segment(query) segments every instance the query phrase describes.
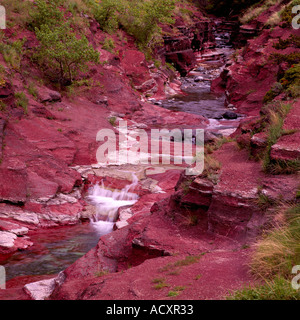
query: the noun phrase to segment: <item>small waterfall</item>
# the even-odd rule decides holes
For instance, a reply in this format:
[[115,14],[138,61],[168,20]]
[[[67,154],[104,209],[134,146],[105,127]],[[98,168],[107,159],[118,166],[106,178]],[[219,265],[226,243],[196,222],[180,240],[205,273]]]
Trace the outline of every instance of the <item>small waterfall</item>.
[[96,208],[96,213],[91,219],[91,224],[97,231],[100,235],[104,235],[110,233],[113,229],[115,222],[117,218],[119,208],[132,205],[136,203],[138,199],[138,195],[130,191],[135,189],[139,181],[135,174],[132,174],[132,183],[121,190],[112,190],[105,188],[103,181],[102,180],[101,185],[97,184],[90,188],[89,192],[88,199]]

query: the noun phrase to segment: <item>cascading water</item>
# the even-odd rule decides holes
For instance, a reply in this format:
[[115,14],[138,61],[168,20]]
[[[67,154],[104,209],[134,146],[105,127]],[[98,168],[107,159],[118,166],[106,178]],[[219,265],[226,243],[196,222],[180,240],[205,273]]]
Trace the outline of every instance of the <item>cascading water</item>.
[[120,207],[133,205],[138,199],[138,195],[132,192],[138,183],[137,177],[133,175],[132,183],[121,190],[115,190],[111,191],[102,184],[93,186],[89,191],[89,201],[94,204],[97,210],[89,225],[83,224],[78,224],[77,226],[67,227],[50,230],[41,230],[36,234],[30,235],[33,242],[39,244],[25,251],[19,251],[12,256],[8,256],[7,260],[1,261],[1,265],[5,266],[6,270],[7,280],[20,276],[27,276],[51,274],[57,274],[97,245],[100,236],[110,233],[113,229],[114,223],[117,218],[118,210]]
[[96,207],[96,211],[95,215],[91,219],[91,224],[94,228],[100,235],[104,235],[110,233],[113,229],[115,222],[117,218],[119,208],[123,207],[130,206],[136,203],[138,199],[138,195],[130,191],[136,187],[138,183],[138,179],[135,174],[132,174],[132,184],[128,185],[121,190],[112,190],[105,188],[103,181],[99,184],[93,186],[89,191],[88,200]]

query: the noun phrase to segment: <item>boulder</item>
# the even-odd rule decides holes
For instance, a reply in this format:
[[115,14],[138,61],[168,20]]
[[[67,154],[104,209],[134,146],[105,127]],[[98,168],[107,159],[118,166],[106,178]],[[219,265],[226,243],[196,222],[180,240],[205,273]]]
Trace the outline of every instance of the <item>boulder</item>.
[[14,247],[14,243],[17,238],[17,235],[13,233],[5,231],[0,231],[0,251],[1,249],[3,250],[10,249]]
[[148,80],[143,83],[139,86],[135,86],[135,89],[144,93],[145,92],[149,91],[150,90],[154,87],[156,86],[156,81],[153,79],[149,79],[151,80]]
[[276,144],[271,147],[271,159],[276,160],[291,161],[296,160],[300,161],[300,146],[299,144],[300,134],[295,134],[293,138],[293,140],[289,137],[284,137],[279,140]]
[[195,76],[194,82],[199,82],[204,80],[205,79],[201,76],[197,76],[196,78]]
[[23,288],[23,289],[28,296],[33,300],[44,300],[48,298],[53,292],[56,286],[62,285],[64,281],[64,275],[61,271],[56,278],[48,279],[39,281],[32,283],[26,284]]
[[40,102],[44,103],[49,102],[54,102],[61,101],[61,95],[59,92],[51,90],[45,87],[38,89],[38,95]]
[[[261,132],[252,136],[250,141],[251,149],[251,154],[254,156],[258,156],[264,151],[267,146],[267,135],[265,132]],[[250,135],[250,134],[251,133],[247,134]]]
[[223,116],[224,119],[237,119],[238,117],[238,116],[235,112],[229,111],[228,111],[224,113]]
[[32,300],[44,300],[49,297],[52,293],[55,287],[55,279],[47,279],[49,280],[44,280],[32,283],[26,284],[24,287],[24,291],[29,295]]

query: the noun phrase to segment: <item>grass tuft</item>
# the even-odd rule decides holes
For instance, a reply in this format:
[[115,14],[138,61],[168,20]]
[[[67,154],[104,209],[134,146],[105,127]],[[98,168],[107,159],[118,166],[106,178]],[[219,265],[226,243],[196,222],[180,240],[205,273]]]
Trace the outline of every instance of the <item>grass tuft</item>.
[[157,279],[153,279],[152,282],[154,284],[156,284],[152,287],[156,290],[160,290],[166,287],[169,287],[169,284],[166,283],[166,279],[164,278],[155,278]]
[[300,259],[300,204],[296,203],[292,205],[282,207],[281,217],[273,229],[265,234],[254,246],[254,251],[250,267],[253,274],[264,281],[264,284],[254,287],[246,287],[231,294],[227,299],[240,300],[300,300],[300,291],[294,290],[291,284],[293,276],[291,272],[294,266],[299,265]]

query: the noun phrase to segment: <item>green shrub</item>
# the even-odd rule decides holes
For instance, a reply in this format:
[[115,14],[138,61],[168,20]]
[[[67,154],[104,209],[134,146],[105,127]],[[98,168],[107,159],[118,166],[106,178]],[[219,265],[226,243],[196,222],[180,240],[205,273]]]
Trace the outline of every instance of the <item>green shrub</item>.
[[[37,0],[35,8],[31,11],[31,18],[30,27],[34,30],[40,45],[37,51],[33,56],[36,61],[53,80],[65,85],[71,84],[78,72],[86,70],[88,61],[96,63],[99,61],[99,54],[89,43],[86,37],[73,29],[81,29],[74,23],[75,19],[65,19],[64,12],[68,13],[68,9],[73,2],[73,8],[86,8],[86,4],[81,1],[74,2],[58,0]],[[75,14],[75,9],[72,14]]]
[[175,0],[118,0],[103,0],[99,3],[89,3],[93,8],[94,17],[99,23],[102,29],[107,32],[114,32],[118,27],[122,27],[126,32],[134,37],[139,45],[144,48],[148,47],[152,48],[156,43],[162,41],[161,30],[158,24],[165,23],[171,23],[175,22],[171,19],[175,6]]
[[78,38],[73,30],[68,23],[63,23],[59,26],[42,25],[39,30],[37,27],[35,30],[37,38],[40,42],[40,46],[36,55],[35,56],[38,60],[39,63],[47,69],[58,73],[58,81],[62,84],[71,84],[78,72],[86,70],[87,62],[99,62],[99,53],[93,49],[84,35]]
[[166,283],[166,279],[164,278],[155,278],[157,279],[153,279],[152,282],[154,284],[153,288],[156,290],[158,290],[162,289],[166,287],[169,287],[169,284]]
[[279,227],[275,228],[266,234],[262,239],[257,242],[251,263],[251,269],[253,273],[261,276],[266,279],[269,279],[278,275],[287,278],[291,275],[291,271],[293,266],[298,264],[300,260],[300,204],[296,204],[284,209],[284,222]]
[[186,266],[188,266],[192,264],[198,263],[202,256],[203,256],[207,253],[205,252],[201,253],[203,254],[191,256],[187,256],[183,259],[177,261],[173,263],[169,263],[163,267],[162,267],[158,270],[161,272],[170,272],[168,271],[172,270],[172,272]]
[[273,161],[269,163],[268,170],[271,174],[277,175],[282,174],[294,174],[300,171],[300,160],[296,159],[294,160],[273,160]]
[[1,99],[0,101],[0,111],[3,111],[1,112],[6,111],[6,105]]
[[294,64],[296,64],[300,62],[300,52],[294,52],[290,54],[285,54],[275,53],[270,55],[270,59],[279,64],[283,62],[287,62],[290,66]]
[[115,116],[111,116],[113,117],[110,117],[108,121],[109,121],[109,122],[112,126],[116,126],[116,124],[117,118]]
[[282,80],[283,83],[288,93],[294,98],[295,98],[299,97],[300,93],[300,63],[299,63],[295,65],[292,65],[292,67],[286,71]]
[[277,82],[276,82],[272,87],[266,94],[263,100],[264,105],[265,104],[270,102],[277,96],[282,92],[283,88],[282,84]]
[[289,38],[285,40],[279,39],[278,43],[276,43],[272,46],[276,49],[279,50],[283,50],[287,48],[288,47],[293,46],[297,48],[299,48],[300,46],[300,37],[298,36],[292,35],[291,34]]
[[33,83],[28,83],[30,84],[26,87],[27,89],[29,94],[33,96],[35,98],[37,98],[38,94],[38,90],[37,89],[34,85]]
[[271,207],[275,206],[278,203],[276,202],[278,201],[274,200],[265,194],[261,192],[259,192],[258,196],[258,200],[257,198],[256,203],[261,210],[264,211],[265,211]]
[[175,297],[179,295],[180,293],[181,292],[170,290],[172,291],[169,291],[167,296],[170,297]]
[[202,178],[206,178],[215,184],[217,184],[221,168],[221,163],[212,156],[208,154],[205,154],[204,157],[204,169],[201,175],[199,176]]

